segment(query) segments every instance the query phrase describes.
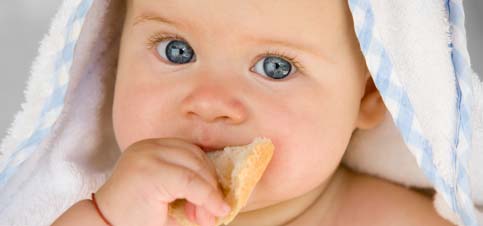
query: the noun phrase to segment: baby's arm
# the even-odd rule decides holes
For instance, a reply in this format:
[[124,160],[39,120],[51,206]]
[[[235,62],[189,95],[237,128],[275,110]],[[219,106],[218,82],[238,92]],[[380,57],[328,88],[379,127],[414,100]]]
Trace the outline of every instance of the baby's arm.
[[[216,171],[211,161],[200,147],[181,139],[175,138],[158,138],[139,141],[131,145],[123,151],[110,177],[95,193],[95,198],[103,216],[113,225],[120,226],[145,225],[168,226],[176,225],[173,218],[168,216],[168,204],[178,199],[186,199],[188,203],[185,210],[191,220],[203,226],[214,225],[215,216],[226,216],[230,211],[230,207],[224,200],[223,192],[218,184]],[[97,211],[93,202],[84,200],[75,204],[56,220],[53,226],[90,225],[105,225],[101,216]]]
[[87,200],[83,200],[78,202],[72,206],[57,219],[51,226],[75,226],[77,225],[82,226],[86,225],[95,226],[106,226],[106,224],[97,212],[94,205],[91,201]]

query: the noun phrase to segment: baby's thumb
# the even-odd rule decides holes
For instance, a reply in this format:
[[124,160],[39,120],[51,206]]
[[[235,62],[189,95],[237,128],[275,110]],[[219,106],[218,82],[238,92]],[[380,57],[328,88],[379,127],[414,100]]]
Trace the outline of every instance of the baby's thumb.
[[187,202],[185,206],[186,215],[187,215],[189,220],[201,226],[214,226],[215,222],[215,216],[207,210],[202,206],[198,206],[193,204],[189,202]]
[[166,221],[165,226],[180,226],[172,216],[169,216],[167,222]]

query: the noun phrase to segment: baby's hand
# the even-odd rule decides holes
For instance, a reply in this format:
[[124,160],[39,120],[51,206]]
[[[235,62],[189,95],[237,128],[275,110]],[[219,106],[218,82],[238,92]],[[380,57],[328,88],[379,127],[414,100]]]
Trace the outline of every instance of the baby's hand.
[[188,201],[186,207],[187,215],[202,226],[210,226],[214,224],[215,216],[224,216],[229,210],[223,211],[224,202],[222,193],[218,185],[214,166],[200,147],[179,139],[169,138],[143,140],[130,146],[123,152],[117,163],[112,175],[107,181],[96,193],[96,200],[100,209],[107,219],[115,226],[127,225],[132,226],[176,226],[175,220],[168,216],[168,204],[176,199],[184,199]]

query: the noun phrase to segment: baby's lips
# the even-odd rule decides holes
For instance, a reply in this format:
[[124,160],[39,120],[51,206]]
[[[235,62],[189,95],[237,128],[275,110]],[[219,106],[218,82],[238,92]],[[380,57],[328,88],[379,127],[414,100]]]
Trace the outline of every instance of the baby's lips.
[[217,151],[221,151],[224,150],[225,147],[229,147],[242,146],[249,144],[251,142],[246,143],[232,144],[227,143],[220,145],[209,145],[195,142],[194,144],[201,148],[205,153]]
[[200,145],[196,144],[206,153],[216,151],[221,150],[225,147],[217,148],[219,147],[212,147]]

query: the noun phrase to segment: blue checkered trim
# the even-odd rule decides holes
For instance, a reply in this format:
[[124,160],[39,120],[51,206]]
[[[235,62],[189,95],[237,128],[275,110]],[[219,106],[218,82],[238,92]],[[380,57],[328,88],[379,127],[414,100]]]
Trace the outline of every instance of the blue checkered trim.
[[[466,43],[452,42],[452,58],[455,70],[457,97],[458,121],[452,154],[452,165],[456,174],[454,181],[446,182],[434,163],[432,146],[422,132],[419,122],[407,93],[393,69],[393,65],[378,35],[374,30],[375,25],[373,9],[370,0],[349,0],[349,4],[354,20],[356,33],[363,53],[374,81],[404,140],[409,149],[415,157],[419,166],[427,177],[433,184],[436,190],[441,193],[454,212],[458,214],[465,226],[478,226],[474,213],[474,206],[471,200],[468,170],[468,154],[471,150],[471,125],[469,109],[471,101],[471,89],[470,68],[467,59],[462,58],[461,50],[466,50]],[[453,40],[465,40],[464,27],[464,18],[462,1],[448,1],[447,7]]]
[[0,173],[0,189],[4,186],[19,167],[29,158],[39,145],[49,133],[62,110],[69,79],[69,73],[72,63],[74,55],[74,50],[79,37],[82,26],[87,13],[92,5],[93,0],[73,0],[74,3],[78,2],[67,15],[70,15],[63,29],[64,38],[63,39],[64,43],[59,50],[52,62],[54,71],[50,79],[51,88],[52,92],[43,106],[32,134],[17,146],[15,150],[8,159],[5,167]]
[[451,46],[451,55],[454,67],[456,85],[458,97],[457,101],[458,119],[457,130],[455,142],[456,150],[455,155],[456,175],[458,194],[456,198],[461,205],[460,215],[466,214],[468,218],[472,217],[475,222],[475,224],[472,221],[463,219],[464,223],[468,225],[473,225],[477,224],[474,214],[474,205],[471,199],[471,194],[470,179],[468,175],[469,170],[468,167],[469,156],[472,150],[472,141],[471,108],[473,101],[473,93],[471,77],[472,73],[469,56],[467,51],[466,38],[464,23],[465,17],[463,4],[463,0],[445,0],[445,4],[449,19],[452,42]]

